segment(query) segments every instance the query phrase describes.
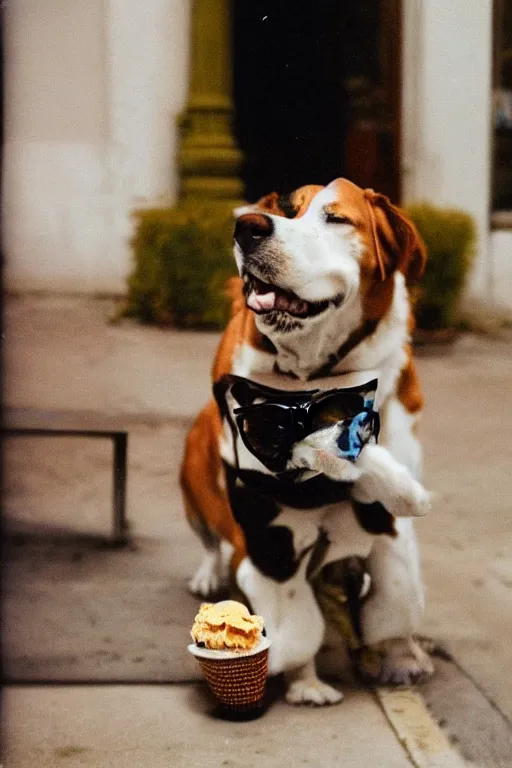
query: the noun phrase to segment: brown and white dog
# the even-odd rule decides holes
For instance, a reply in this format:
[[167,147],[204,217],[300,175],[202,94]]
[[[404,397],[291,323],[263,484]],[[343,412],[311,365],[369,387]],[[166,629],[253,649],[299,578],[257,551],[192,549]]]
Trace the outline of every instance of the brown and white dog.
[[[334,388],[378,378],[377,405],[381,420],[380,445],[365,447],[355,465],[358,474],[352,478],[351,497],[322,492],[307,504],[300,494],[290,499],[274,499],[236,474],[240,464],[254,473],[269,473],[237,440],[225,423],[213,399],[199,415],[188,437],[181,479],[188,519],[206,547],[206,556],[189,585],[192,591],[205,597],[219,587],[229,567],[254,610],[263,615],[271,641],[270,674],[285,671],[288,683],[287,700],[293,703],[335,703],[342,694],[317,678],[314,660],[324,637],[325,623],[306,576],[310,553],[321,532],[329,544],[325,563],[355,555],[366,559],[372,587],[362,607],[361,621],[364,644],[378,650],[381,663],[375,675],[379,682],[405,684],[432,672],[431,661],[412,638],[422,617],[424,598],[412,515],[424,513],[429,497],[418,482],[421,472],[421,449],[415,432],[423,401],[411,353],[410,337],[413,323],[408,283],[421,275],[427,255],[414,225],[387,198],[341,178],[324,187],[305,186],[284,200],[274,193],[236,213],[235,256],[241,279],[234,288],[232,317],[222,338],[213,365],[213,382],[230,373],[283,389]],[[302,451],[295,466],[307,467],[307,452]]]

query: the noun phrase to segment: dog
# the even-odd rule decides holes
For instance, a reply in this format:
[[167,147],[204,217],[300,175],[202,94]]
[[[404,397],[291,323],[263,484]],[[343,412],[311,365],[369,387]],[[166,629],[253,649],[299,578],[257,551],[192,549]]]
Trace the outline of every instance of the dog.
[[241,405],[229,388],[218,401],[211,400],[197,418],[187,438],[181,476],[187,518],[205,546],[205,558],[188,586],[202,597],[217,591],[230,572],[254,610],[263,615],[271,644],[269,674],[286,673],[288,702],[321,705],[339,702],[343,694],[318,678],[314,660],[324,638],[325,622],[308,579],[308,566],[320,535],[329,543],[323,564],[354,556],[364,558],[372,587],[361,608],[362,640],[380,662],[368,673],[381,684],[409,684],[432,673],[432,661],[414,639],[424,610],[424,593],[412,516],[425,513],[429,499],[421,484],[421,446],[416,432],[424,400],[412,357],[411,334],[414,327],[410,285],[421,277],[427,255],[419,234],[406,215],[383,195],[360,188],[343,178],[324,186],[304,186],[285,198],[275,193],[236,211],[234,254],[241,280],[232,283],[233,314],[220,342],[211,371],[214,385],[232,375],[284,390],[328,389],[356,385],[377,377],[376,405],[381,425],[379,445],[366,445],[353,465],[336,459],[315,440],[296,445],[287,468],[306,472],[294,486],[284,486],[248,451],[231,428],[233,410]]

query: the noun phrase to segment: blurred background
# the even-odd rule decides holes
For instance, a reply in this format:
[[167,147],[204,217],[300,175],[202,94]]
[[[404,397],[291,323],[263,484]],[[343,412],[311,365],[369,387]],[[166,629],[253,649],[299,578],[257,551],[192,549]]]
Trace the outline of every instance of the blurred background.
[[7,289],[123,293],[130,260],[131,210],[164,199],[175,203],[189,169],[180,147],[179,116],[208,112],[210,140],[209,175],[226,175],[226,131],[244,156],[230,171],[244,183],[234,190],[252,200],[274,188],[284,192],[304,183],[325,183],[341,174],[391,195],[396,202],[429,201],[471,212],[478,226],[478,251],[469,286],[472,294],[486,302],[511,308],[510,234],[512,89],[510,3],[506,0],[365,0],[361,2],[326,2],[318,9],[306,2],[296,2],[292,13],[285,2],[234,3],[231,18],[214,2],[196,2],[195,23],[187,0],[89,0],[19,0],[5,4],[5,140],[4,163],[6,279]]
[[[479,718],[504,756],[511,741],[492,725],[495,712],[503,723],[512,719],[512,695],[506,670],[512,663],[512,541],[510,535],[512,392],[512,0],[342,0],[320,3],[261,0],[10,0],[3,4],[4,72],[3,219],[4,238],[4,414],[9,432],[4,444],[4,667],[13,692],[7,709],[13,765],[33,765],[39,725],[28,717],[45,698],[27,699],[15,684],[31,682],[173,682],[197,679],[197,670],[184,651],[198,601],[186,591],[202,550],[185,522],[177,479],[185,433],[210,393],[210,366],[228,310],[222,287],[234,270],[231,248],[233,206],[275,190],[284,194],[305,183],[325,184],[341,175],[385,194],[408,210],[429,247],[429,265],[418,295],[417,355],[427,403],[423,426],[427,486],[438,493],[435,511],[418,524],[429,600],[424,632],[447,640],[459,663],[492,704]],[[457,733],[470,702],[445,667],[426,694]],[[114,432],[127,438],[126,486],[121,493],[112,442]],[[51,763],[60,714],[57,704],[45,746]],[[469,755],[480,760],[479,744],[464,732]],[[123,497],[128,524],[118,518]]]

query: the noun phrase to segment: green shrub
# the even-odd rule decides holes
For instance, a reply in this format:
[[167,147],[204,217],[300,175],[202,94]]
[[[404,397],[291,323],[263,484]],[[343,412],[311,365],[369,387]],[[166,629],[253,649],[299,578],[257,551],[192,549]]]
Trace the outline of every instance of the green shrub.
[[460,210],[439,208],[427,203],[423,203],[407,207],[407,213],[415,224],[427,247],[428,257],[426,268],[418,289],[416,309],[416,318],[418,327],[427,330],[453,327],[457,321],[458,303],[474,256],[476,237],[476,231],[474,221],[470,215]]
[[[128,280],[128,297],[122,313],[147,322],[165,323],[184,328],[218,329],[224,327],[229,315],[230,301],[225,292],[225,285],[228,278],[236,273],[232,249],[233,218],[230,206],[179,205],[172,208],[155,208],[136,211],[134,217],[136,225],[131,244],[134,256],[134,268]],[[471,216],[463,211],[439,208],[430,204],[423,203],[407,207],[407,213],[416,225],[428,249],[427,267],[418,290],[416,313],[418,327],[424,329],[448,328],[456,324],[459,299],[473,259],[475,242],[475,226]]]
[[233,220],[231,209],[225,207],[178,206],[171,208],[157,208],[135,211],[134,216],[136,225],[131,244],[135,262],[133,271],[128,280],[128,296],[123,314],[135,317],[143,321],[171,324],[177,327],[213,329],[222,328],[228,319],[230,303],[225,293],[225,283],[236,271],[232,250]]

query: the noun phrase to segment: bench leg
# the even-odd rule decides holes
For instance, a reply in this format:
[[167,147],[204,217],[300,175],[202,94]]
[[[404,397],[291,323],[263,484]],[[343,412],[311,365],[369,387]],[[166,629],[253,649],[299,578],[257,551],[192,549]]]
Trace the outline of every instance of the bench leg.
[[114,525],[113,536],[114,543],[122,544],[127,542],[128,538],[127,533],[128,528],[126,516],[126,494],[127,472],[127,434],[119,434],[113,437],[114,445],[113,488]]

